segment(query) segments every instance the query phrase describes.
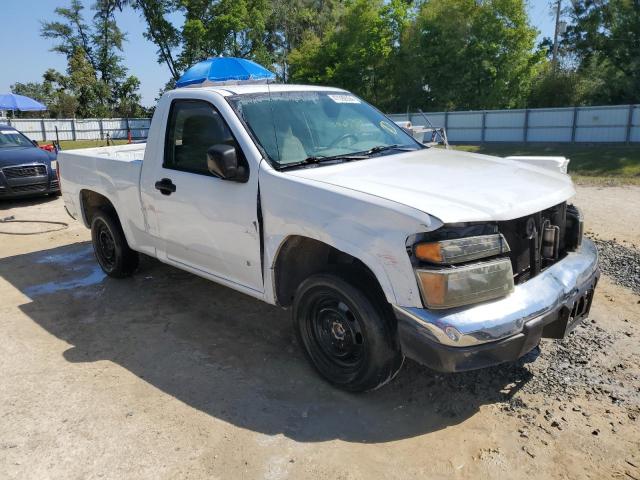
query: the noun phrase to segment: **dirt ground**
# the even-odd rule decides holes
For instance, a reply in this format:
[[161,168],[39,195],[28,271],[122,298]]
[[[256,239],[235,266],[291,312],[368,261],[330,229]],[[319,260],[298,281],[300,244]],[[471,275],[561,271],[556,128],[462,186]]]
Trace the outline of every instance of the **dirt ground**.
[[[67,216],[60,198],[0,204],[0,217],[65,222],[68,226],[42,223],[0,224],[0,479],[83,478],[333,479],[416,478],[607,478],[640,479],[640,297],[602,277],[589,320],[563,342],[542,341],[540,357],[485,370],[453,375],[436,374],[408,360],[394,382],[371,394],[353,395],[337,391],[321,380],[308,365],[293,338],[289,313],[145,257],[135,277],[125,280],[106,279],[93,259],[88,230]],[[604,238],[640,245],[640,187],[579,187],[577,202],[586,212],[588,229]]]

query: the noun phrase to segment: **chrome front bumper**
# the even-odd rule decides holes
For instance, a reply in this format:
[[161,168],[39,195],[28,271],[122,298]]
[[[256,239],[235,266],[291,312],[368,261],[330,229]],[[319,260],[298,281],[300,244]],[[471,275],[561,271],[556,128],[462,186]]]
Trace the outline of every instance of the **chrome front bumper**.
[[399,325],[401,344],[412,344],[409,350],[414,351],[419,347],[419,342],[424,342],[426,348],[441,346],[454,352],[479,348],[487,350],[491,344],[496,344],[526,333],[533,326],[539,326],[538,341],[544,325],[562,318],[571,327],[587,314],[595,285],[599,275],[597,250],[593,242],[585,238],[579,250],[573,252],[529,281],[515,287],[514,292],[505,298],[472,306],[446,310],[431,310],[420,308],[394,306]]

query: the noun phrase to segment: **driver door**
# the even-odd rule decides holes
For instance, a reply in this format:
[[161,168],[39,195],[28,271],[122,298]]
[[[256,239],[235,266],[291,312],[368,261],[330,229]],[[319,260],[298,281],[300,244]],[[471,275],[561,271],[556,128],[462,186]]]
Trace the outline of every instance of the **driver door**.
[[157,232],[163,243],[165,260],[178,266],[182,266],[246,290],[257,295],[263,292],[257,210],[258,173],[256,168],[250,169],[248,182],[242,183],[221,179],[210,172],[207,165],[207,150],[214,145],[225,144],[234,146],[240,159],[246,163],[242,150],[217,107],[206,100],[178,99],[172,101],[168,116],[165,137],[164,159],[155,159],[155,172],[142,180],[149,204],[146,209],[155,213]]

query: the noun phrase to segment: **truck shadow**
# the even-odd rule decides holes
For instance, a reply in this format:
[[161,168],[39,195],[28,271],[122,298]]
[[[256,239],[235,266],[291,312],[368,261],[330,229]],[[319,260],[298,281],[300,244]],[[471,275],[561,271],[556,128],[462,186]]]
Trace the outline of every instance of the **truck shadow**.
[[84,242],[23,255],[0,259],[2,276],[31,300],[19,308],[47,331],[72,345],[63,355],[68,362],[79,363],[108,360],[121,366],[162,391],[203,412],[235,425],[268,435],[283,434],[297,441],[314,442],[335,439],[367,443],[384,442],[421,435],[460,423],[474,414],[483,405],[510,401],[515,393],[530,377],[528,370],[517,364],[464,374],[440,375],[409,361],[394,381],[378,391],[357,395],[340,392],[321,380],[308,364],[293,337],[289,313],[143,256],[139,272],[128,280],[115,280],[105,277],[95,262],[90,243]]

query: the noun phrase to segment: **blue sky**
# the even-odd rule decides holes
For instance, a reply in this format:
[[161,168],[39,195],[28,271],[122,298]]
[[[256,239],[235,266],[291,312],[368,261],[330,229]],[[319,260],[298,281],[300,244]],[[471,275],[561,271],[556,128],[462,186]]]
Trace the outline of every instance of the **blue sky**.
[[[54,19],[53,11],[58,6],[68,6],[68,0],[0,0],[0,44],[2,48],[0,71],[0,93],[10,92],[10,85],[17,82],[41,81],[42,73],[49,67],[63,72],[67,66],[63,56],[50,51],[53,41],[39,37],[40,21]],[[148,106],[153,104],[159,90],[165,84],[170,76],[165,66],[156,63],[156,48],[142,36],[145,26],[138,14],[126,9],[122,14],[118,14],[119,27],[127,34],[128,41],[124,45],[124,61],[130,72],[138,77],[141,82],[142,103]],[[549,0],[529,0],[529,11],[532,24],[541,32],[541,36],[553,36],[553,19],[550,14]],[[89,7],[93,0],[84,0],[85,5]]]

